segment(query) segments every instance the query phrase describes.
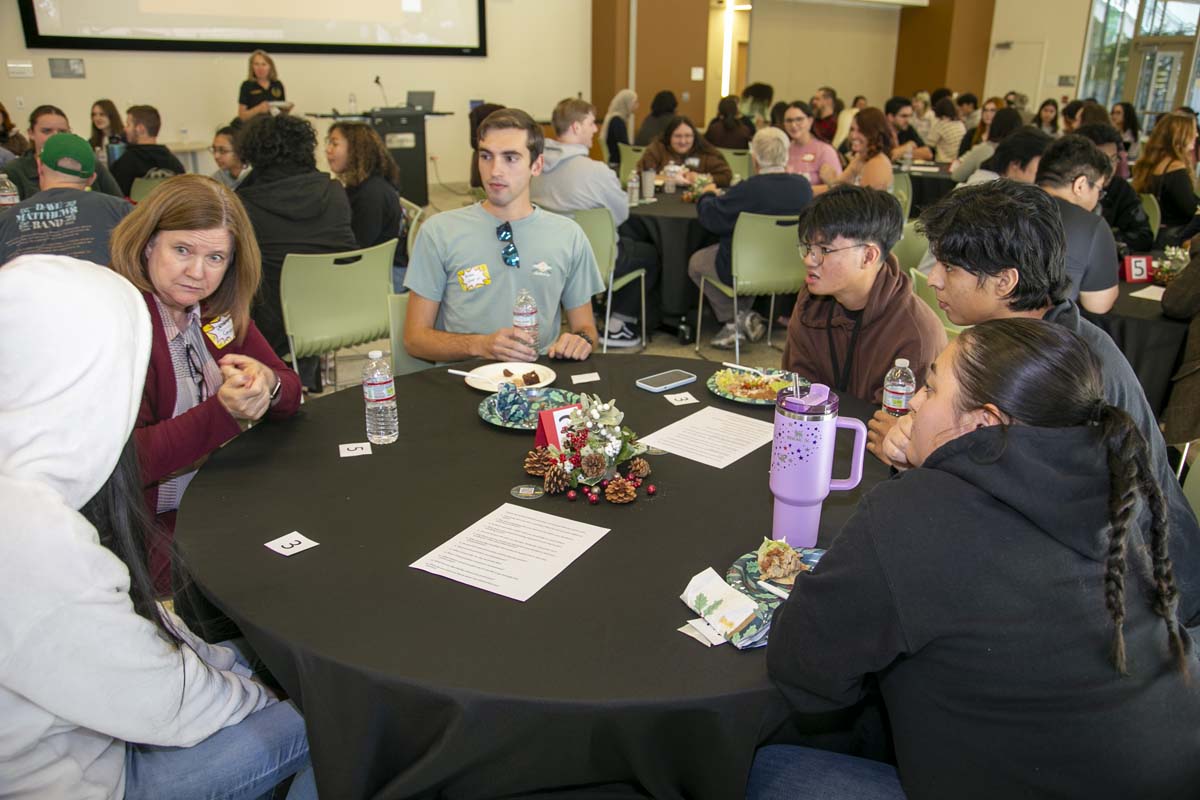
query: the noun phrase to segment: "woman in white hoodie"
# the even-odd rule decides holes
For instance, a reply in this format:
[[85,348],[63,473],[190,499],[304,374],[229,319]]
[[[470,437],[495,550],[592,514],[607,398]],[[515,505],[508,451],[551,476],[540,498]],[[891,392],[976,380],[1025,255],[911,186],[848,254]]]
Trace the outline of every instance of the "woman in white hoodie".
[[109,269],[65,257],[25,256],[0,267],[0,328],[14,333],[0,338],[0,505],[6,517],[0,532],[0,798],[118,799],[123,798],[261,797],[289,775],[297,774],[288,798],[315,797],[303,720],[290,703],[281,703],[255,679],[234,649],[206,644],[154,602],[141,539],[147,525],[135,452],[130,439],[148,363],[151,331],[146,305],[134,287]]

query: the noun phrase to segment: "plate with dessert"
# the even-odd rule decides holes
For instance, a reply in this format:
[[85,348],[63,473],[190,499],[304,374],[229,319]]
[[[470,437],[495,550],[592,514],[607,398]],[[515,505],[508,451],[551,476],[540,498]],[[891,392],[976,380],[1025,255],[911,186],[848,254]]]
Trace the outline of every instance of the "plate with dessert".
[[[792,548],[788,543],[764,538],[763,544],[755,551],[747,553],[735,560],[726,573],[726,582],[758,602],[773,607],[790,591],[797,576],[805,572],[811,572],[826,551],[821,548]],[[765,588],[762,583],[770,584],[776,591]]]
[[500,362],[486,364],[472,370],[465,376],[465,382],[473,388],[488,392],[496,392],[503,383],[511,383],[517,388],[540,388],[552,384],[556,378],[555,370],[541,364],[522,362]]

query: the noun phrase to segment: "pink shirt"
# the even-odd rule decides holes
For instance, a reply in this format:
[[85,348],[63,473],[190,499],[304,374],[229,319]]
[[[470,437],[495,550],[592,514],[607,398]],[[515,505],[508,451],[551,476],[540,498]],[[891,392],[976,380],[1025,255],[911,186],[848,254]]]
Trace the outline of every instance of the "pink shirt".
[[793,174],[804,175],[813,186],[823,183],[819,173],[822,164],[829,164],[839,176],[842,171],[841,162],[835,150],[828,144],[818,139],[814,136],[807,145],[801,145],[793,140],[790,145],[787,169]]

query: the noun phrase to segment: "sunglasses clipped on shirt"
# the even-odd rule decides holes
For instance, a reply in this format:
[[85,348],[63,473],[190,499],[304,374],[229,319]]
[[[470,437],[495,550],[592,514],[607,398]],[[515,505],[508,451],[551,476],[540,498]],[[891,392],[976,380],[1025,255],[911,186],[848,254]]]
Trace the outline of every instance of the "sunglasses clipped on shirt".
[[189,343],[185,341],[185,352],[191,376],[197,388],[199,402],[205,402],[208,398],[208,389],[205,381],[203,369],[203,363],[194,347]]
[[520,257],[513,238],[513,232],[510,222],[507,221],[496,228],[496,235],[498,240],[504,244],[501,250],[502,261],[509,267],[520,268]]

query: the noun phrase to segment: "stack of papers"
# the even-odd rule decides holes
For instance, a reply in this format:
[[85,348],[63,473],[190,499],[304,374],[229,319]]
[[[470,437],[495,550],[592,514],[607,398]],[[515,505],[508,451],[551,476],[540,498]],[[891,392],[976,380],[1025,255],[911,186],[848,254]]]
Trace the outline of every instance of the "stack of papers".
[[762,446],[772,442],[774,424],[709,406],[640,439],[643,444],[711,466],[722,469]]

